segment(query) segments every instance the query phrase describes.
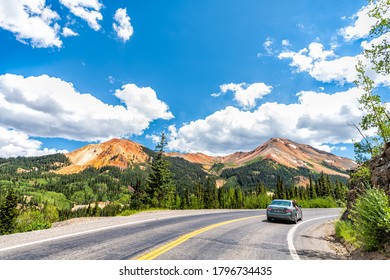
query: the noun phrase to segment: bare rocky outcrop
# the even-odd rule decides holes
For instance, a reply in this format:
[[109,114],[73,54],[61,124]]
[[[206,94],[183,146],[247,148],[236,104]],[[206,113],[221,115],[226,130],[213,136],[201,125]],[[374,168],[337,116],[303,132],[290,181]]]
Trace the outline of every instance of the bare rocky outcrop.
[[[384,153],[372,158],[369,162],[365,163],[369,169],[371,174],[370,182],[372,187],[383,190],[389,198],[390,196],[390,142],[385,145]],[[354,172],[359,172],[360,167],[352,172],[351,177],[349,191],[347,197],[347,208],[340,219],[347,220],[350,213],[351,208],[359,196],[364,193],[368,186],[365,177],[353,176]]]
[[371,178],[372,186],[376,188],[381,189],[386,193],[386,195],[390,197],[390,142],[386,144],[384,152],[380,156],[375,157],[371,160],[369,165],[372,176]]

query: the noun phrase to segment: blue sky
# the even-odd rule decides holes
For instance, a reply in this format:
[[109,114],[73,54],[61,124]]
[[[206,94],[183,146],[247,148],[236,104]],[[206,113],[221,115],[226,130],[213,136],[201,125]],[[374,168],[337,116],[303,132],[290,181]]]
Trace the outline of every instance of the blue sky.
[[[359,139],[358,132],[350,125],[359,123],[362,113],[358,108],[357,99],[361,93],[352,82],[357,78],[354,66],[363,51],[374,39],[367,34],[374,21],[366,16],[367,2],[362,0],[348,1],[308,1],[211,0],[207,1],[185,0],[112,1],[104,0],[0,0],[0,156],[36,155],[73,150],[89,143],[104,141],[113,137],[125,137],[153,149],[161,132],[166,132],[169,139],[168,148],[173,151],[227,154],[236,151],[247,151],[255,148],[272,137],[283,137],[353,159],[352,139]],[[373,76],[377,87],[387,89],[389,78]]]

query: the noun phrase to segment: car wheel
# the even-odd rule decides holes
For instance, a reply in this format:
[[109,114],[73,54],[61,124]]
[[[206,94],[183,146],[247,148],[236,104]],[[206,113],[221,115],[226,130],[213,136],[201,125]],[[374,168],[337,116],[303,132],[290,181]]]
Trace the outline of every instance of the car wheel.
[[273,220],[271,218],[267,217],[268,222],[271,222]]
[[303,214],[301,214],[300,221],[304,220],[303,219]]

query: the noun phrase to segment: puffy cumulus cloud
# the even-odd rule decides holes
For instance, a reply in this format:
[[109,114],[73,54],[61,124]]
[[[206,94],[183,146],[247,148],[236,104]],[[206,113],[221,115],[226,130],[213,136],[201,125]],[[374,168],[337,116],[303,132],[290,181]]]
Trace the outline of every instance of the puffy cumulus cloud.
[[134,85],[125,85],[121,90],[117,90],[115,94],[126,106],[120,105],[115,106],[106,104],[90,94],[79,93],[71,84],[60,79],[44,75],[36,77],[26,77],[10,74],[0,75],[0,125],[6,128],[11,128],[31,136],[50,137],[59,137],[67,139],[86,141],[96,141],[123,135],[140,134],[149,126],[150,122],[158,118],[168,119],[173,116],[168,110],[168,106],[157,98],[156,94],[151,88],[138,88]]
[[357,13],[352,16],[353,24],[339,30],[340,35],[342,35],[346,41],[351,41],[363,38],[366,38],[369,34],[372,27],[376,24],[377,20],[369,15],[369,11],[373,8],[373,4],[371,4],[361,8]]
[[309,45],[309,56],[315,60],[324,60],[328,58],[328,57],[332,57],[335,56],[333,50],[327,50],[329,51],[324,50],[324,49],[323,45],[317,42],[314,42]]
[[90,27],[96,31],[100,29],[101,27],[98,21],[102,21],[103,17],[100,11],[103,5],[97,0],[60,0],[60,3],[68,8],[72,14],[83,19],[87,22]]
[[10,1],[6,0],[0,0],[0,27],[13,33],[20,42],[29,43],[34,47],[40,48],[53,47],[62,47],[62,42],[59,36],[59,30],[60,28],[56,21],[60,19],[58,14],[45,4],[45,0],[37,0],[33,1],[29,0],[14,0]]
[[48,148],[41,149],[42,143],[36,140],[30,139],[28,135],[22,132],[15,130],[11,129],[7,129],[0,126],[0,157],[4,157],[6,158],[10,157],[23,156],[39,156],[56,153],[67,153],[67,150],[47,149]]
[[353,83],[357,78],[357,73],[355,67],[359,59],[364,60],[362,55],[352,56],[336,57],[336,56],[333,50],[324,50],[323,45],[317,42],[314,42],[309,45],[309,49],[304,48],[296,52],[287,50],[282,52],[278,56],[279,59],[291,59],[290,66],[295,68],[297,72],[306,72],[315,79],[322,82],[331,82],[335,81],[341,83]]
[[[376,86],[381,85],[390,86],[390,76],[383,75],[379,74],[372,70],[373,66],[362,54],[358,54],[355,56],[348,56],[336,57],[336,56],[333,50],[324,50],[323,45],[319,43],[315,42],[309,45],[309,49],[304,48],[296,52],[287,50],[281,52],[278,56],[279,59],[291,59],[290,66],[297,70],[295,72],[307,72],[312,77],[318,81],[327,83],[332,82],[337,82],[341,84],[348,83],[354,83],[358,78],[358,74],[355,67],[359,61],[362,61],[365,66],[367,76],[369,76],[374,82]],[[390,41],[390,33],[386,33],[379,37],[374,39],[369,42],[365,41],[361,42],[362,49],[370,49],[374,45],[381,43],[384,40]]]
[[254,112],[243,111],[233,107],[228,107],[212,114],[203,119],[196,120],[184,125],[178,129],[174,128],[170,131],[169,149],[185,152],[202,152],[212,154],[225,154],[239,150],[251,150],[272,137],[282,137],[319,147],[333,143],[350,143],[352,138],[359,139],[356,129],[348,124],[353,123],[358,123],[362,115],[358,108],[358,99],[361,93],[358,89],[353,88],[347,91],[330,94],[307,91],[298,93],[298,102],[293,104],[267,103],[261,105]]
[[124,42],[128,41],[133,34],[134,31],[132,26],[130,22],[130,18],[127,14],[127,10],[122,8],[121,8],[116,11],[116,12],[114,16],[114,20],[117,21],[113,23],[113,28],[119,38]]
[[234,100],[243,108],[247,110],[251,109],[256,106],[256,101],[262,98],[266,95],[270,93],[272,89],[272,86],[268,86],[263,83],[257,83],[249,84],[243,83],[237,84],[231,83],[229,84],[224,84],[220,86],[220,93],[213,94],[211,95],[215,97],[222,94],[226,94],[228,91],[232,91],[234,95]]
[[286,50],[280,53],[278,56],[279,59],[291,59],[292,61],[289,66],[296,67],[298,72],[306,72],[304,71],[310,72],[314,67],[317,62],[320,62],[325,60],[329,57],[335,56],[333,50],[328,50],[327,52],[324,48],[322,44],[316,42],[312,42],[308,48],[304,48],[296,52]]
[[127,110],[134,114],[143,116],[150,121],[154,119],[163,119],[168,120],[174,117],[166,104],[158,99],[156,92],[152,88],[148,87],[138,87],[134,84],[125,84],[121,90],[116,90],[115,95],[125,103],[127,107]]
[[78,36],[80,35],[71,29],[67,27],[64,27],[62,30],[62,35],[65,37]]
[[332,60],[328,61],[322,60],[315,62],[309,72],[310,75],[317,80],[323,82],[329,82],[336,81],[342,83],[353,83],[357,78],[357,73],[355,67],[358,61],[358,57],[348,56],[344,56],[346,57],[342,57]]
[[298,72],[308,71],[313,68],[313,66],[316,62],[326,60],[327,58],[335,56],[333,50],[324,50],[324,46],[317,42],[312,42],[308,48],[304,48],[296,52],[286,50],[280,53],[278,56],[279,59],[291,59],[292,61],[290,65],[297,68]]

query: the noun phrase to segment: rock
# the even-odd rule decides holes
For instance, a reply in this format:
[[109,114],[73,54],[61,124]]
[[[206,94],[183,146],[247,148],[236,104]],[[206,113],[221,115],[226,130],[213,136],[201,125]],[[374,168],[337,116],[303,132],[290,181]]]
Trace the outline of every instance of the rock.
[[372,175],[371,180],[373,187],[381,189],[390,197],[390,142],[385,145],[385,149],[382,154],[371,159],[369,166]]
[[[390,197],[390,142],[385,145],[385,148],[382,154],[375,157],[370,160],[367,165],[370,170],[371,174],[371,184],[374,188],[381,189]],[[347,196],[347,208],[340,219],[344,220],[348,220],[348,217],[351,212],[351,208],[354,204],[356,200],[360,195],[364,193],[367,188],[369,184],[365,178],[359,178],[363,176],[353,176],[356,171],[357,173],[359,168],[351,172],[351,177],[350,184],[349,190]]]

